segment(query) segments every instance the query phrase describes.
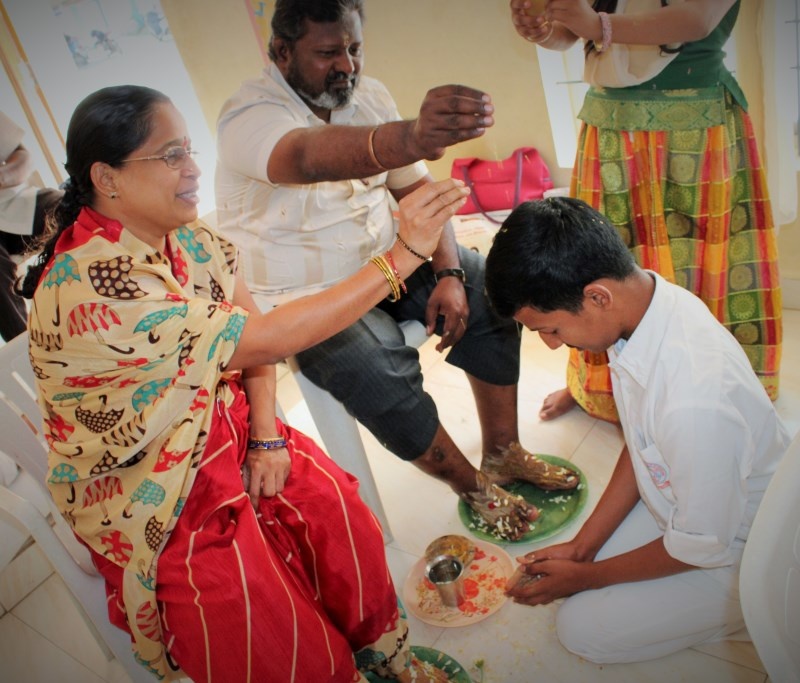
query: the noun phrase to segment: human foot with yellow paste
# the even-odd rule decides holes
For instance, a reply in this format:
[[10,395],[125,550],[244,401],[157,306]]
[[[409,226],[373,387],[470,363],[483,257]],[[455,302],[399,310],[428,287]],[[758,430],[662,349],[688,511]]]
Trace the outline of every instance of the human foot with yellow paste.
[[450,678],[446,672],[429,663],[412,656],[409,666],[400,673],[395,680],[401,683],[446,683]]
[[478,490],[459,494],[467,505],[478,514],[480,521],[478,529],[501,539],[512,541],[517,540],[530,530],[530,523],[536,520],[539,515],[539,510],[520,496],[507,491],[495,483],[486,473],[481,471],[477,473]]
[[512,442],[508,447],[499,449],[499,453],[484,455],[481,470],[491,476],[496,483],[505,484],[515,480],[527,481],[544,490],[566,490],[574,488],[579,484],[580,478],[576,471],[560,465],[554,465],[524,449],[519,442]]

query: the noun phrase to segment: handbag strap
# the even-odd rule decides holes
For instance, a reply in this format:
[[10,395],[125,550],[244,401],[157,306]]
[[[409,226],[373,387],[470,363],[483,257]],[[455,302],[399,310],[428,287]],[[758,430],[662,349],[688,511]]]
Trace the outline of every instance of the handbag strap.
[[519,148],[515,152],[516,169],[515,180],[513,209],[519,205],[522,180],[523,156],[523,149]]

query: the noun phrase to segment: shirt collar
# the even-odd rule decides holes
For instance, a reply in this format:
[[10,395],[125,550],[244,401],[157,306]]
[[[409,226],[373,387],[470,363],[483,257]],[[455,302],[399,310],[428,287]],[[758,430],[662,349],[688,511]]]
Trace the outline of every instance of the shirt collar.
[[75,223],[72,227],[70,241],[62,246],[66,250],[87,241],[93,236],[101,236],[110,242],[119,244],[129,255],[144,261],[159,261],[173,253],[176,247],[174,241],[174,231],[166,235],[165,254],[161,253],[149,244],[141,240],[123,226],[119,221],[107,217],[88,207],[83,207]]
[[651,301],[644,315],[631,336],[628,340],[620,339],[609,350],[609,367],[613,370],[623,370],[642,386],[646,386],[648,378],[652,372],[653,359],[657,357],[664,338],[667,333],[675,302],[675,297],[666,280],[654,271],[646,271],[654,280],[655,287]]

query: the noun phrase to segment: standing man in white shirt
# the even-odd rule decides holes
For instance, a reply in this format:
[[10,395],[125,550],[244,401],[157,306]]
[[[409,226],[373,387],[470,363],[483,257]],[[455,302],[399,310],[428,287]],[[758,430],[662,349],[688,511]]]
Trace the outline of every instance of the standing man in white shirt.
[[791,440],[740,345],[694,294],[638,267],[609,220],[579,199],[555,198],[521,205],[504,222],[487,257],[486,288],[494,309],[537,333],[553,350],[564,344],[577,349],[609,353],[614,398],[618,407],[626,443],[609,483],[593,513],[572,541],[537,550],[524,557],[506,592],[518,602],[535,606],[572,595],[558,608],[557,635],[568,650],[597,663],[630,662],[654,658],[735,633],[744,625],[738,594],[739,565],[749,530],[769,481]]
[[[219,228],[241,248],[248,285],[266,307],[328,288],[389,248],[396,238],[392,204],[431,179],[422,160],[440,158],[447,146],[481,136],[493,122],[490,96],[465,86],[445,85],[428,91],[415,120],[402,121],[392,97],[380,82],[361,75],[363,0],[277,0],[268,50],[272,61],[259,78],[245,83],[224,106],[218,121],[218,164],[215,181]],[[483,290],[484,258],[457,244],[451,227],[447,225],[433,258],[408,280],[401,301],[385,303],[337,336],[297,355],[298,364],[309,379],[332,394],[393,453],[446,483],[491,524],[501,526],[508,539],[525,534],[538,511],[519,497],[508,494],[493,482],[509,482],[511,472],[553,487],[551,467],[517,447],[517,401],[520,338],[516,323],[498,318],[489,309]],[[447,361],[467,372],[482,429],[482,463],[480,472],[467,460],[440,423],[435,403],[423,389],[417,349],[406,346],[398,323],[412,318],[425,323],[428,334],[440,334],[439,352],[449,348]],[[554,484],[567,489],[578,484],[578,477],[565,472]]]
[[63,193],[59,190],[37,187],[30,182],[33,171],[33,164],[29,152],[21,142],[25,131],[1,111],[0,113],[0,335],[4,341],[9,341],[26,330],[27,324],[27,309],[24,299],[15,293],[14,288],[17,276],[17,263],[15,259],[33,248],[39,236],[44,232],[46,212],[57,203]]

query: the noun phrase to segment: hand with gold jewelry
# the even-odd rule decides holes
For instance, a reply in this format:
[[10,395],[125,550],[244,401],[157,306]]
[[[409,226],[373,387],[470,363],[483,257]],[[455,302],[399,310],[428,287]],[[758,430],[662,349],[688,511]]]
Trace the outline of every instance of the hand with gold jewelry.
[[545,42],[552,34],[553,29],[546,12],[549,0],[511,0],[510,5],[512,16],[512,21],[518,34],[530,42],[539,43]]
[[[437,248],[444,225],[466,201],[469,190],[462,181],[448,178],[441,181],[426,183],[400,200],[399,208],[398,240],[392,249],[392,255],[399,269],[407,275],[429,258]],[[410,264],[411,271],[407,270]]]

